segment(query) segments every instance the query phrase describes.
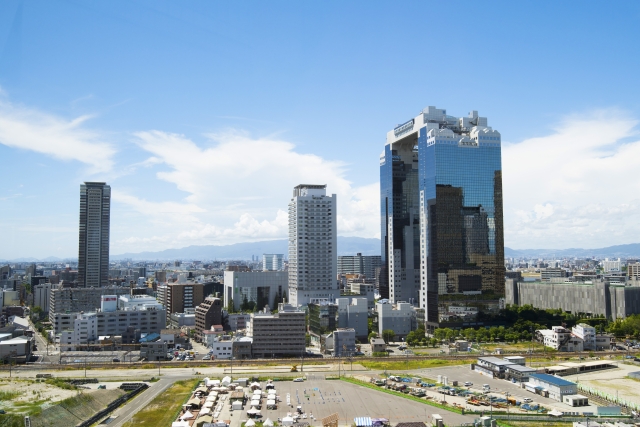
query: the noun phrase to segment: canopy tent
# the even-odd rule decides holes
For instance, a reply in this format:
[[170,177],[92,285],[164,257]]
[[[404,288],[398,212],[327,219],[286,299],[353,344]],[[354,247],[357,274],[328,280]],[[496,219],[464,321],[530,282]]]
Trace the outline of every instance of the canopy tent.
[[204,386],[200,386],[195,390],[196,394],[198,392],[204,393],[208,393],[208,388]]
[[255,425],[255,421],[254,423],[253,419],[249,419],[245,424],[245,427],[254,427]]
[[273,427],[274,425],[273,421],[269,418],[268,418],[263,422],[263,426],[266,427]]
[[560,411],[556,409],[555,409],[551,411],[547,414],[549,415],[557,417],[559,417],[563,415],[563,412]]
[[194,417],[194,416],[190,411],[186,411],[180,418],[181,418],[181,420],[193,419]]
[[199,416],[206,415],[210,414],[212,412],[212,408],[208,407],[205,407],[199,412]]
[[260,390],[254,390],[253,393],[253,395],[262,395],[262,391]]
[[172,423],[171,427],[190,427],[190,424],[186,421],[176,421]]
[[355,417],[354,420],[356,427],[373,427],[372,419],[369,417]]
[[293,418],[289,416],[282,418],[282,425],[285,426],[293,426],[294,422]]
[[261,387],[260,383],[256,382],[252,382],[250,385],[250,388],[255,390],[256,389],[262,388]]
[[200,407],[201,405],[200,400],[196,398],[192,398],[187,402],[187,406],[191,406]]
[[221,384],[224,386],[226,386],[230,384],[231,382],[231,377],[229,376],[225,376],[222,380]]
[[205,415],[199,417],[194,424],[194,427],[200,427],[204,425],[204,424],[211,423],[213,420],[211,416],[209,415]]
[[268,392],[269,395],[274,394],[275,394],[278,392],[274,389],[269,389]]
[[206,401],[203,406],[203,408],[210,408],[214,406],[215,402],[211,401]]

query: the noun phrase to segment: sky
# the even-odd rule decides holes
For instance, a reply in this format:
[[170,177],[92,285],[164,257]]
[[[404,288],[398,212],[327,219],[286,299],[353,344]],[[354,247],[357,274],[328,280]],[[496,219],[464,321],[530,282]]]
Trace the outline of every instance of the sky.
[[379,238],[379,160],[387,131],[417,115],[426,106],[445,108],[450,115],[463,116],[477,109],[502,136],[505,245],[512,248],[590,248],[640,242],[640,182],[637,163],[640,158],[640,43],[640,2],[622,0],[606,7],[597,2],[505,1],[483,2],[383,1],[244,1],[240,2],[158,1],[2,0],[0,12],[0,259],[27,257],[77,257],[79,186],[83,181],[105,181],[112,187],[111,254],[286,238],[288,204],[294,186],[303,183],[325,184],[338,197],[338,235]]

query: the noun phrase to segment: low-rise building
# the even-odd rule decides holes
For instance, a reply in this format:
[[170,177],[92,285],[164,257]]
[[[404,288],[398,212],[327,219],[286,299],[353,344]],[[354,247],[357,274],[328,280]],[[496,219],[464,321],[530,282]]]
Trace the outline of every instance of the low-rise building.
[[250,314],[246,313],[232,313],[227,316],[227,321],[230,331],[246,330],[247,326],[251,320]]
[[386,350],[386,342],[381,338],[372,338],[370,341],[371,349],[372,353],[378,353],[385,352]]
[[532,374],[537,372],[536,369],[528,367],[518,364],[513,364],[505,366],[505,379],[509,380],[513,380],[520,383],[525,383],[529,381],[529,376]]
[[23,336],[17,337],[0,341],[0,360],[2,360],[10,363],[18,359],[23,359],[27,361],[31,358],[32,349],[33,349],[34,338]]
[[168,355],[168,345],[166,342],[159,340],[161,341],[148,342],[144,342],[140,344],[140,358],[149,361],[157,361],[166,360]]
[[560,402],[564,402],[566,396],[577,395],[577,385],[574,383],[558,377],[548,374],[534,373],[529,376],[529,381],[525,385],[526,389],[535,393],[545,395],[550,398]]
[[574,335],[567,329],[561,326],[554,326],[550,329],[540,330],[536,331],[538,338],[546,347],[550,347],[559,351],[576,352],[583,351],[583,340],[580,338]]
[[356,352],[355,335],[355,330],[351,328],[340,328],[334,331],[325,338],[325,353],[328,353],[335,357],[340,357],[351,356]]
[[474,365],[474,370],[481,373],[495,377],[500,378],[505,378],[506,367],[514,364],[509,361],[495,357],[489,356],[491,357],[478,357],[478,363]]

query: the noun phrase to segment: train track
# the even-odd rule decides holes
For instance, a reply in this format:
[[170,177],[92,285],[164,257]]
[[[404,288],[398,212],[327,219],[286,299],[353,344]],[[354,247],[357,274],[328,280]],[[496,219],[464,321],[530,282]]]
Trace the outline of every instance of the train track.
[[[473,354],[464,354],[460,355],[403,355],[384,357],[376,357],[358,356],[350,359],[346,357],[304,358],[253,359],[233,360],[233,367],[276,365],[296,365],[305,364],[309,365],[320,364],[358,362],[366,361],[371,362],[394,362],[436,360],[465,360],[476,359],[483,355]],[[191,368],[202,367],[230,367],[232,363],[228,360],[218,359],[213,360],[173,361],[151,362],[146,361],[138,362],[91,362],[54,364],[30,363],[13,366],[12,369],[27,370],[56,370],[74,367],[78,369],[91,368],[112,368],[135,369],[147,368],[151,369],[181,367]],[[583,352],[541,353],[537,352],[531,354],[526,353],[508,353],[500,356],[518,356],[538,359],[548,357],[552,359],[569,359],[573,357],[585,357],[589,353]],[[627,352],[617,351],[595,352],[598,357],[624,354]],[[0,371],[11,369],[6,365],[0,366]]]

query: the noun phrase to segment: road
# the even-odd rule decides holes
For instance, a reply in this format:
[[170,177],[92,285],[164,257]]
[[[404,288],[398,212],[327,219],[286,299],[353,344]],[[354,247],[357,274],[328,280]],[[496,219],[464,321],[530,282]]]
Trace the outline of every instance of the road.
[[118,417],[108,425],[114,427],[121,427],[135,415],[139,411],[148,405],[157,396],[163,392],[175,382],[178,378],[164,378],[159,381],[154,383],[146,390],[134,398],[125,405],[115,410],[111,415],[111,417]]

